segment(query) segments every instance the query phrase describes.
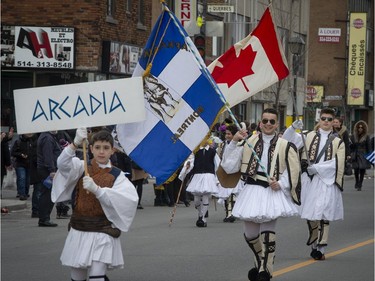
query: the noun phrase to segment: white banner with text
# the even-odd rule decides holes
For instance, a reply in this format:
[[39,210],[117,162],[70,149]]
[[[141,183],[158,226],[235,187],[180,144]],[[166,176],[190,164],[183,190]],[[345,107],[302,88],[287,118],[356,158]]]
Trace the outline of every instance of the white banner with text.
[[19,134],[71,129],[82,127],[93,127],[136,122],[145,120],[145,112],[143,82],[141,77],[81,83],[44,87],[14,90],[14,96],[17,130]]

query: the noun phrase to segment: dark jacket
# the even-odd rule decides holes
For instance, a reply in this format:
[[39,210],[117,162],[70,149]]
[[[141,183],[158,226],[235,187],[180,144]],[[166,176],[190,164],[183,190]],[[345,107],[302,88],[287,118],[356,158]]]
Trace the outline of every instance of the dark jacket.
[[6,174],[6,167],[11,165],[11,160],[9,147],[9,143],[7,143],[11,140],[6,136],[1,142],[1,174],[2,176]]
[[37,165],[39,180],[43,181],[49,174],[57,171],[57,159],[61,152],[61,148],[58,142],[57,136],[49,132],[44,132],[40,134],[37,143]]
[[[371,142],[370,138],[368,134],[368,126],[366,122],[360,120],[355,124],[353,129],[353,133],[350,138],[350,146],[352,165],[354,169],[368,169],[371,167],[370,163],[365,159],[365,155],[371,151]],[[363,132],[360,136],[358,133],[358,128],[359,124],[363,126]]]
[[[30,184],[34,184],[38,182],[37,171],[37,139],[38,139],[37,135],[32,135],[30,138],[25,135],[21,135],[15,142],[12,148],[11,153],[12,156],[15,157],[15,167],[23,167],[29,170],[30,180]],[[26,155],[26,158],[22,157],[22,154]]]

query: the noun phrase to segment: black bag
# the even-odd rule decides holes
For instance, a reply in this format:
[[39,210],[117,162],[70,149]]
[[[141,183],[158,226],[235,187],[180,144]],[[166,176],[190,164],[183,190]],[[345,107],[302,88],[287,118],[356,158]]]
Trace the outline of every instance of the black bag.
[[352,165],[350,161],[346,161],[345,163],[344,174],[345,175],[349,176],[352,175],[353,171],[352,172],[352,168],[353,170]]

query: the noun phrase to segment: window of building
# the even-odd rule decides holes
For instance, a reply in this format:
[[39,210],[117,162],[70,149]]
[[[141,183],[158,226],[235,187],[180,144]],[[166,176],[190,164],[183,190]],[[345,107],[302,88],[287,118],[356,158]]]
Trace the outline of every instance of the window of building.
[[106,21],[110,23],[116,24],[119,22],[115,19],[116,9],[116,0],[107,0],[107,14]]
[[115,12],[115,0],[108,0],[107,11],[107,15],[113,18],[114,18]]
[[145,9],[144,0],[139,0],[138,3],[138,19],[137,28],[145,30],[146,29],[145,22],[145,14],[144,7]]
[[130,13],[131,11],[131,6],[132,0],[125,0],[125,9],[127,13]]
[[250,21],[249,17],[244,16],[240,14],[234,14],[232,13],[228,15],[228,25],[230,30],[229,33],[232,36],[231,41],[231,45],[233,45],[247,36],[253,28],[252,24]]
[[251,102],[250,105],[251,106],[249,122],[251,123],[255,123],[258,125],[259,122],[261,118],[261,115],[263,111],[263,105],[264,104],[260,103]]
[[288,46],[289,34],[289,30],[285,28],[277,27],[277,31],[280,41],[281,44],[284,52],[285,56],[288,57],[288,51],[289,53]]

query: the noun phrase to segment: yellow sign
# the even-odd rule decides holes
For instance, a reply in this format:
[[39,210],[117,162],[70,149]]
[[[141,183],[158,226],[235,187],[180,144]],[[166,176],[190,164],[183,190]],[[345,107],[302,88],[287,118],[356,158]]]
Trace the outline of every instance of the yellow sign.
[[366,26],[367,14],[365,13],[351,13],[350,18],[349,50],[348,71],[348,80],[347,105],[364,105],[365,76],[366,48],[366,34],[367,24]]
[[318,103],[322,102],[322,98],[324,94],[324,86],[310,85],[306,87],[306,102],[311,102]]

